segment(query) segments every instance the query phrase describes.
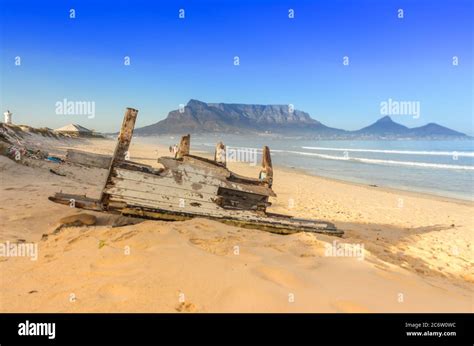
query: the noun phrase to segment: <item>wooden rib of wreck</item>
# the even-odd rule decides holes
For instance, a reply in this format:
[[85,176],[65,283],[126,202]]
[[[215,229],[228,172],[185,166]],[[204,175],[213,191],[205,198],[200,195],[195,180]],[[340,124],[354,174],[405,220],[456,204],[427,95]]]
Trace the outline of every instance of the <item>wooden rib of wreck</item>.
[[54,202],[89,210],[117,213],[128,216],[165,220],[184,220],[196,217],[203,217],[246,228],[254,228],[282,234],[304,231],[323,233],[340,236],[344,233],[336,228],[332,223],[315,220],[299,219],[284,215],[269,213],[265,209],[271,205],[268,198],[276,196],[271,188],[273,180],[273,172],[269,148],[265,146],[262,153],[262,169],[258,179],[240,176],[227,169],[225,159],[225,147],[221,142],[217,144],[214,161],[190,154],[190,135],[184,136],[174,157],[162,157],[157,160],[164,168],[157,169],[147,165],[127,160],[128,152],[138,111],[131,108],[127,108],[114,154],[110,159],[107,178],[100,199],[92,199],[85,196],[57,193],[48,199]]

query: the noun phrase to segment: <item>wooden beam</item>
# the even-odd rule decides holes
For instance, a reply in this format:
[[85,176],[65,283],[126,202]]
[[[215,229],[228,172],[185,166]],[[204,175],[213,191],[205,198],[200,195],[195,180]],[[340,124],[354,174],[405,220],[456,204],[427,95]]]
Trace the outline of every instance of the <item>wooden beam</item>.
[[136,120],[138,114],[138,110],[131,108],[127,108],[124,117],[120,132],[118,136],[118,141],[111,161],[107,178],[101,196],[100,200],[103,205],[106,205],[108,200],[108,194],[105,193],[105,187],[110,183],[115,165],[126,159],[131,141],[133,136],[133,132]]
[[179,146],[178,151],[176,154],[176,158],[181,158],[186,155],[189,155],[190,151],[190,134],[187,135],[182,137]]
[[113,157],[113,161],[120,161],[124,160],[127,154],[132,138],[135,124],[138,113],[138,110],[131,108],[127,108],[124,117],[122,125],[120,132],[118,136],[118,140]]
[[268,187],[271,187],[273,182],[273,171],[271,157],[270,150],[268,146],[264,146],[263,148],[262,155],[262,169],[260,173],[260,179],[268,184]]
[[94,199],[79,195],[59,193],[57,193],[53,196],[48,197],[49,200],[60,204],[66,205],[70,207],[98,211],[102,211],[101,204],[100,206],[99,200]]
[[225,146],[222,142],[218,142],[216,145],[214,159],[217,163],[224,164],[222,165],[226,166],[226,151]]

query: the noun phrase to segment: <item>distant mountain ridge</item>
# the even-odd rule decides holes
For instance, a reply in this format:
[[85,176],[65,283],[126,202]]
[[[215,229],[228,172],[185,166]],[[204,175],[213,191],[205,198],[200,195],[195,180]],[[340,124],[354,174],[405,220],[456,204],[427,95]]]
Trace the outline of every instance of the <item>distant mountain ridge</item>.
[[433,123],[414,128],[409,128],[393,121],[389,116],[385,116],[374,123],[357,131],[348,131],[329,127],[314,119],[307,113],[296,109],[291,111],[288,105],[265,105],[243,104],[207,103],[192,99],[183,109],[170,111],[167,118],[151,125],[136,129],[135,134],[145,136],[168,134],[202,133],[219,133],[248,134],[269,133],[313,137],[324,139],[359,139],[428,138],[438,139],[447,138],[470,138],[464,134]]
[[470,137],[465,134],[450,129],[434,123],[430,123],[419,127],[409,128],[395,122],[388,116],[384,116],[373,124],[356,131],[351,132],[354,134],[361,137],[367,136],[382,137],[388,137],[424,138],[428,137],[439,138],[446,138],[450,137],[453,138]]

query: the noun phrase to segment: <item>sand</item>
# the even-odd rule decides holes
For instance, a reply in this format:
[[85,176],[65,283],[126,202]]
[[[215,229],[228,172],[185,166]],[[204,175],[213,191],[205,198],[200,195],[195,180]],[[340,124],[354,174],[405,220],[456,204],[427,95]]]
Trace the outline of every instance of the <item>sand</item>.
[[[473,203],[426,195],[349,183],[307,175],[301,171],[274,167],[274,187],[277,197],[271,199],[270,211],[303,217],[330,220],[346,232],[343,238],[304,233],[283,236],[256,230],[243,229],[200,218],[182,222],[145,221],[100,213],[82,211],[50,202],[47,197],[59,191],[97,197],[105,179],[106,170],[28,160],[29,167],[0,156],[1,179],[0,212],[0,241],[38,244],[38,259],[34,261],[27,257],[0,257],[0,312],[332,312],[473,312]],[[89,139],[39,143],[45,147],[52,146],[60,153],[68,147],[111,155],[115,144],[112,140]],[[130,152],[131,160],[159,167],[157,157],[169,154],[167,149],[133,140]],[[327,256],[334,241],[351,244],[353,249],[362,249],[358,256]],[[68,224],[61,227],[60,219],[80,213],[94,215],[97,223],[88,225]],[[232,162],[228,167],[240,174],[256,177],[259,168]],[[50,167],[66,176],[51,174]]]

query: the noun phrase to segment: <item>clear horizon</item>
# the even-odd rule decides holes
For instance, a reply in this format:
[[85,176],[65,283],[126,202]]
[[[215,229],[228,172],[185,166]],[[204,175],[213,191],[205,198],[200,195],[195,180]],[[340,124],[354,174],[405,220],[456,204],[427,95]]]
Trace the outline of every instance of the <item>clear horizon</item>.
[[[165,118],[169,112],[193,99],[209,103],[291,104],[327,126],[349,130],[356,130],[369,125],[382,117],[380,103],[389,100],[417,102],[420,108],[419,117],[389,114],[394,121],[411,128],[435,123],[473,136],[472,107],[472,3],[466,0],[450,1],[346,1],[337,0],[329,3],[274,1],[230,1],[223,3],[215,1],[149,3],[145,1],[124,1],[112,4],[82,1],[74,6],[53,1],[45,4],[28,1],[3,0],[1,15],[1,101],[2,113],[8,109],[13,113],[13,123],[55,128],[74,123],[102,132],[112,132],[118,130],[126,106],[140,109],[137,127],[153,124]],[[96,116],[56,114],[56,103],[64,100],[94,102]],[[294,9],[294,18],[289,18],[289,9]],[[398,17],[398,9],[403,9],[403,18]],[[184,18],[180,18],[180,9],[185,9]],[[70,18],[72,8],[76,18]],[[349,64],[343,64],[347,55]],[[129,22],[121,20],[125,15]],[[240,63],[235,65],[237,55]]]

